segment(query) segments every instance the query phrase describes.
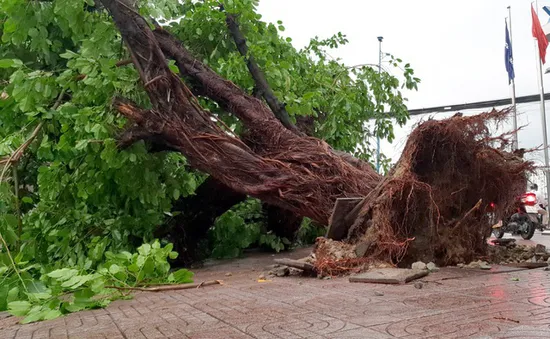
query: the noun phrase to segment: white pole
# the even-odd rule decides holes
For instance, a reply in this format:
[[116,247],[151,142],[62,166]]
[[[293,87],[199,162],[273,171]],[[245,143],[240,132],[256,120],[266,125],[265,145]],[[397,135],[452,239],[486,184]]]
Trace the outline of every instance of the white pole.
[[[544,94],[544,87],[543,78],[542,61],[537,47],[538,64],[540,79],[540,99],[541,115],[541,119],[543,134],[543,141],[545,164],[546,190],[548,200],[550,197],[550,172],[548,147],[547,130]],[[538,1],[536,1],[536,10],[538,16]]]
[[[513,120],[513,131],[512,150],[517,150],[518,148],[518,133],[517,120],[516,99],[515,82],[515,78],[511,80],[512,90],[512,98]],[[511,6],[508,6],[509,16],[509,32],[510,38],[509,36],[511,46],[508,47],[511,49],[513,45],[512,40],[512,25]]]
[[[377,172],[380,173],[380,138],[377,132],[377,149],[376,168]],[[381,36],[377,38],[379,42],[379,66],[379,76],[381,76],[381,69],[382,57],[382,53],[381,44],[382,46],[383,36],[382,38]]]

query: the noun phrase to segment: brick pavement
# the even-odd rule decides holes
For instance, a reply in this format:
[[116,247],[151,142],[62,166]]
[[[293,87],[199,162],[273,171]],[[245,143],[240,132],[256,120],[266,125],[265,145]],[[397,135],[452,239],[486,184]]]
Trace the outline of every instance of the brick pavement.
[[[272,255],[257,255],[250,258],[206,267],[197,271],[197,281],[223,278],[224,285],[198,289],[155,293],[138,293],[133,300],[117,301],[105,309],[81,312],[50,321],[18,326],[15,318],[0,319],[0,338],[210,338],[214,339],[233,338],[395,338],[550,338],[550,272],[542,269],[514,271],[498,270],[491,272],[446,268],[423,279],[423,289],[417,289],[411,284],[396,286],[349,283],[343,278],[328,280],[295,277],[273,278],[270,282],[260,283],[255,279],[265,265],[271,263]],[[376,296],[374,291],[383,292],[383,296]],[[224,276],[229,270],[232,276]]]

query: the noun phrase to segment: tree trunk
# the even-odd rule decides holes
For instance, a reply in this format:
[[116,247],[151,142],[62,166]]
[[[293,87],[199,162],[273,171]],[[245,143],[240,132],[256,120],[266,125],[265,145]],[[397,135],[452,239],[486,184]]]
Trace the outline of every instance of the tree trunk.
[[244,194],[236,192],[212,177],[208,177],[197,189],[194,195],[179,199],[174,205],[172,210],[179,213],[163,227],[167,227],[168,237],[174,245],[174,250],[179,253],[178,258],[174,261],[176,265],[185,266],[202,259],[203,259],[198,247],[202,240],[206,239],[207,232],[213,225],[216,219],[223,214],[233,206],[246,200],[247,196]]
[[[154,107],[147,112],[124,100],[115,101],[118,111],[133,121],[147,133],[159,137],[170,147],[183,153],[194,167],[206,172],[235,191],[255,197],[265,202],[326,225],[336,198],[365,196],[353,221],[345,244],[320,240],[316,250],[317,272],[341,273],[374,259],[406,264],[416,259],[433,260],[440,264],[460,262],[484,254],[487,223],[485,208],[490,202],[496,202],[498,214],[502,215],[525,188],[525,174],[533,165],[504,150],[509,144],[509,133],[493,138],[486,123],[504,121],[508,112],[493,112],[471,117],[455,117],[440,121],[430,120],[420,125],[411,133],[400,160],[390,174],[383,178],[368,165],[348,155],[336,152],[321,140],[296,134],[286,128],[261,101],[248,95],[232,83],[222,78],[195,58],[166,31],[157,28],[153,33],[143,18],[122,1],[101,0],[112,15],[131,53],[133,61]],[[221,123],[214,122],[211,116],[201,108],[192,93],[167,66],[165,57],[174,59],[182,75],[192,80],[201,92],[240,119],[256,143],[252,149],[230,134]],[[367,248],[362,259],[357,257],[356,245]]]
[[292,242],[296,237],[297,232],[301,225],[303,218],[290,211],[278,207],[274,205],[265,204],[262,204],[262,208],[266,216],[267,222],[267,230],[272,232],[276,235],[287,239]]

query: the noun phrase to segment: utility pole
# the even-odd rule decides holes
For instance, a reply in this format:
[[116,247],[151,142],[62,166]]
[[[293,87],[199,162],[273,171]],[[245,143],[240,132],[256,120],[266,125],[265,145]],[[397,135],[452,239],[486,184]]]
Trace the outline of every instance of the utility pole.
[[[380,173],[380,139],[378,131],[377,134],[377,149],[376,168],[377,172]],[[379,70],[379,74],[381,77],[381,73],[382,67],[381,69],[382,57],[382,44],[383,38],[384,37],[381,36],[377,37],[377,38],[379,42],[379,62],[378,66]]]

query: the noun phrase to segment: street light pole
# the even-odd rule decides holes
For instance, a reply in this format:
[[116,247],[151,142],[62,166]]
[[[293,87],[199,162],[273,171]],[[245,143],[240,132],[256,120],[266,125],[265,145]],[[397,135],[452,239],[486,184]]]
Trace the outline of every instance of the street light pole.
[[[378,131],[377,132],[377,149],[376,168],[377,172],[380,173],[380,139]],[[382,54],[382,50],[381,45],[382,47],[383,36],[376,37],[378,38],[379,44],[379,62],[378,66],[379,70],[379,76],[381,76],[381,72]]]
[[[512,150],[516,150],[519,148],[518,143],[518,136],[517,117],[516,100],[515,79],[511,79],[512,89],[512,96],[513,118],[513,135]],[[509,13],[508,22],[509,25],[510,43],[512,45],[513,40],[512,37],[512,19],[511,6],[507,7]],[[511,45],[509,48],[512,48]]]

